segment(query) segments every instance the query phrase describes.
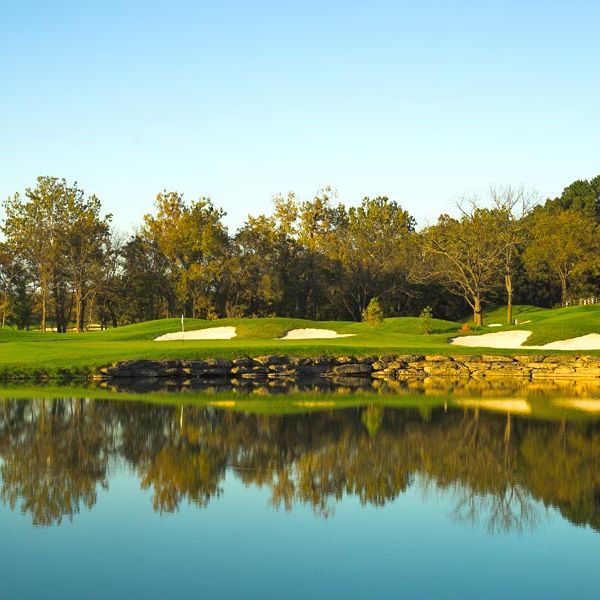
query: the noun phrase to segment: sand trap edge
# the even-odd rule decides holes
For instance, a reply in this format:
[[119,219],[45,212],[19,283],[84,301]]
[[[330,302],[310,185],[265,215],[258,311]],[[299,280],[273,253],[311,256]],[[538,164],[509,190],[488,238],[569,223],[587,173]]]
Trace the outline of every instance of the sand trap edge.
[[189,341],[212,340],[228,340],[237,336],[236,327],[230,326],[226,327],[211,327],[198,330],[187,331],[183,333],[181,332],[182,331],[164,334],[154,339],[154,341]]

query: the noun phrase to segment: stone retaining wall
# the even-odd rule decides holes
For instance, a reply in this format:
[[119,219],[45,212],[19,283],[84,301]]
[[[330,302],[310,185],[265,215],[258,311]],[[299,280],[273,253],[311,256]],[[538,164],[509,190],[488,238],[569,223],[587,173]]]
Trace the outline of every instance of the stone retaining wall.
[[515,378],[527,380],[556,379],[600,379],[600,356],[550,355],[516,355],[512,356],[494,355],[416,355],[389,355],[377,357],[299,357],[275,355],[249,358],[245,357],[232,360],[219,359],[197,360],[166,360],[160,361],[144,360],[126,361],[101,368],[93,375],[93,379],[132,378],[228,378],[233,380],[264,379],[283,379],[292,380],[304,377],[367,377],[375,379],[394,379],[438,377],[467,378],[478,380],[488,380],[500,378]]

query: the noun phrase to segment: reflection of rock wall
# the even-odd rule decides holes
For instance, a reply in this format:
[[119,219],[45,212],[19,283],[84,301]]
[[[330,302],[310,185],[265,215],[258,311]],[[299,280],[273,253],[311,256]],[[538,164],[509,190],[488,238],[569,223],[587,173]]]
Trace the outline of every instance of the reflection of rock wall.
[[97,488],[110,485],[108,464],[125,464],[137,474],[141,486],[152,490],[155,511],[175,511],[183,501],[203,508],[222,492],[221,485],[228,470],[245,483],[270,489],[272,505],[292,509],[296,503],[307,503],[321,515],[330,515],[344,496],[357,496],[363,504],[382,505],[400,496],[415,479],[432,483],[432,489],[443,488],[455,494],[457,517],[484,521],[492,531],[528,527],[536,524],[537,500],[559,509],[570,521],[600,528],[600,423],[539,422],[507,415],[487,414],[476,409],[435,409],[423,414],[416,410],[384,408],[380,406],[273,416],[238,413],[209,407],[177,407],[152,404],[62,399],[56,401],[0,401],[0,498],[13,507],[19,507],[38,524],[60,523],[62,517],[73,518],[81,508],[94,506]]
[[174,378],[195,379],[228,378],[234,381],[261,380],[292,380],[302,377],[325,377],[329,378],[362,377],[381,379],[424,378],[433,377],[468,378],[480,380],[515,378],[529,380],[561,379],[590,379],[600,381],[600,357],[564,355],[525,355],[512,356],[492,355],[394,355],[377,357],[307,357],[269,356],[228,360],[221,359],[207,360],[127,361],[102,368],[93,376],[97,379],[126,378]]

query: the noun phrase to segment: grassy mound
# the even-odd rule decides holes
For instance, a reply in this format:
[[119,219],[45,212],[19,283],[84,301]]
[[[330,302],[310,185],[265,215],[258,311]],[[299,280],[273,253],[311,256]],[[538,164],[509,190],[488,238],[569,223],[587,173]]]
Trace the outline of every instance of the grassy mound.
[[[166,333],[179,331],[181,327],[180,319],[157,320],[98,332],[60,334],[3,330],[0,337],[0,372],[29,374],[37,372],[56,374],[63,370],[83,372],[113,362],[131,359],[166,359],[171,358],[188,359],[214,357],[230,358],[239,356],[281,353],[308,356],[322,354],[336,355],[351,354],[360,356],[402,352],[438,352],[447,346],[448,338],[459,330],[460,323],[438,320],[432,320],[433,332],[430,336],[419,334],[419,318],[391,318],[372,330],[367,323],[315,321],[285,318],[258,318],[254,319],[224,319],[212,321],[185,319],[186,331],[211,327],[236,326],[237,336],[230,340],[207,340],[155,342],[155,338]],[[279,340],[287,331],[299,328],[312,328],[331,329],[339,333],[352,333],[352,337],[334,339],[294,340]]]
[[[413,317],[387,318],[383,324],[373,329],[367,323],[319,321],[284,318],[228,319],[210,321],[185,319],[186,331],[211,327],[236,326],[237,336],[230,340],[209,340],[154,342],[155,337],[180,330],[180,319],[157,320],[98,332],[64,334],[32,332],[21,332],[9,329],[0,330],[0,374],[24,374],[28,376],[37,373],[56,375],[64,371],[85,373],[99,366],[118,361],[133,359],[198,359],[210,357],[234,358],[239,356],[283,353],[293,355],[355,355],[360,356],[402,353],[480,353],[481,349],[458,348],[448,345],[449,338],[458,334],[461,323],[432,319],[432,334],[421,334],[421,319]],[[554,310],[520,306],[515,308],[515,317],[529,324],[492,329],[484,327],[472,332],[477,333],[515,329],[528,329],[534,332],[528,343],[536,345],[591,333],[600,333],[600,306],[576,307]],[[299,328],[314,328],[331,329],[339,333],[352,333],[352,337],[333,339],[295,340],[279,340],[287,331]],[[500,316],[505,309],[500,308],[486,314],[486,323],[501,322]],[[494,350],[494,354],[522,352],[524,350]]]
[[[505,325],[501,328],[497,328],[492,331],[507,331],[518,329],[532,331],[532,335],[527,341],[527,345],[542,345],[550,342],[578,337],[592,333],[600,333],[600,305],[577,306],[555,309],[546,309],[525,305],[514,306],[514,317],[519,323],[515,325]],[[499,307],[484,313],[484,322],[488,324],[493,323],[504,323],[506,318],[506,307]],[[488,333],[493,330],[485,327],[473,333]]]
[[[387,335],[401,334],[420,335],[420,319],[415,317],[386,318],[382,325],[372,330],[368,324],[349,321],[315,321],[300,319],[272,317],[274,318],[253,318],[223,319],[207,321],[198,319],[185,319],[185,330],[190,331],[209,328],[231,326],[236,327],[236,340],[275,340],[291,330],[308,328],[329,329],[341,334],[353,334],[357,336]],[[153,340],[159,336],[181,330],[181,319],[165,319],[136,324],[103,331],[81,334],[85,336],[93,336],[95,340],[118,341]],[[460,325],[456,322],[432,319],[433,333],[456,332]]]

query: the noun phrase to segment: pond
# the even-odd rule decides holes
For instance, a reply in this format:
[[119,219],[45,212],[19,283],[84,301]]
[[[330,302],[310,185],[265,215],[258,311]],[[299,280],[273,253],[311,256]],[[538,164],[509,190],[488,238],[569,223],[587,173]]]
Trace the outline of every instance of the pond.
[[132,389],[110,390],[70,388],[6,389],[0,392],[0,597],[13,599],[70,598],[359,599],[450,597],[463,598],[598,598],[600,542],[600,394],[583,386],[476,391],[363,390],[350,387],[277,389],[277,393],[258,386],[245,391],[218,388],[184,391],[176,388],[139,393]]

